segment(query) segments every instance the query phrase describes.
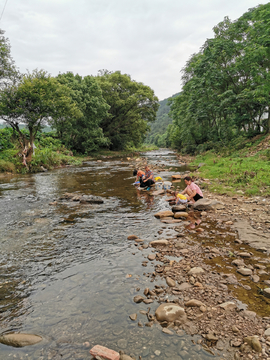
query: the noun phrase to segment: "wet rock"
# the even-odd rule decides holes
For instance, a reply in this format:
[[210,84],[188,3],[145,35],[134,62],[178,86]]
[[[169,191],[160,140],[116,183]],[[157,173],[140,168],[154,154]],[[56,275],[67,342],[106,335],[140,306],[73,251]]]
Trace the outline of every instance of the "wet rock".
[[159,240],[155,240],[151,242],[150,241],[150,245],[153,247],[162,246],[167,246],[169,243],[169,241],[165,239],[161,239]]
[[139,320],[138,325],[139,327],[143,327],[143,323],[140,321]]
[[156,254],[149,254],[148,257],[149,260],[152,261],[156,259]]
[[265,330],[264,335],[265,336],[267,337],[270,336],[270,328],[269,328]]
[[169,335],[173,335],[173,332],[170,330],[166,328],[164,328],[163,327],[162,332]]
[[182,176],[178,174],[175,174],[171,176],[172,178],[172,180],[181,180]]
[[219,307],[220,307],[227,311],[232,310],[238,306],[233,302],[227,301],[229,302],[225,302],[219,305]]
[[247,310],[243,310],[245,311],[240,312],[240,315],[245,318],[247,318],[251,320],[255,320],[256,316],[256,312],[251,311]]
[[151,299],[145,299],[142,301],[146,304],[154,303],[153,302],[153,300]]
[[129,314],[129,318],[133,321],[136,321],[137,317],[137,314],[135,313],[130,315]]
[[187,211],[186,210],[186,206],[184,205],[176,205],[172,207],[172,211],[175,212]]
[[177,320],[181,321],[181,323],[185,323],[187,319],[187,317],[184,309],[178,305],[173,303],[167,303],[159,306],[156,310],[155,315],[158,321],[162,322],[165,321],[169,322],[173,322]]
[[205,271],[200,267],[194,267],[190,269],[188,273],[188,275],[199,275],[204,273]]
[[166,217],[173,217],[174,215],[175,214],[171,211],[167,210],[165,211],[161,211],[153,215],[155,216],[155,217],[160,219]]
[[268,297],[269,299],[270,297],[270,288],[265,288],[263,291],[264,296]]
[[185,304],[186,307],[201,307],[201,306],[205,307],[205,304],[200,301],[195,299],[192,299],[187,302]]
[[187,212],[177,212],[174,214],[174,218],[176,219],[183,218],[187,218],[189,216]]
[[218,336],[217,338],[214,334],[210,333],[208,334],[207,334],[204,336],[207,340],[215,342],[216,341],[218,341]]
[[163,189],[159,190],[157,190],[152,193],[153,196],[163,195],[165,192],[165,190]]
[[244,337],[244,341],[249,344],[252,348],[254,350],[259,353],[262,351],[261,343],[260,343],[259,339],[255,336],[249,336],[245,338]]
[[176,282],[171,278],[170,277],[166,277],[166,282],[169,287],[175,287],[176,286]]
[[117,345],[119,349],[120,348],[123,349],[127,347],[127,340],[125,339],[120,339],[117,341]]
[[0,336],[0,343],[2,343],[9,346],[18,347],[22,347],[36,344],[42,341],[42,337],[33,334],[15,333],[10,333],[12,334],[7,334]]
[[117,352],[107,348],[99,345],[95,345],[90,351],[90,353],[93,357],[97,357],[98,355],[101,359],[102,358],[110,360],[119,360],[120,356],[121,355]]
[[144,300],[146,299],[144,297],[140,295],[136,295],[133,300],[135,303],[140,303]]
[[123,353],[120,353],[120,360],[135,360],[133,358]]
[[239,273],[242,275],[247,276],[252,275],[252,271],[251,269],[240,267],[242,268],[238,268],[237,271]]

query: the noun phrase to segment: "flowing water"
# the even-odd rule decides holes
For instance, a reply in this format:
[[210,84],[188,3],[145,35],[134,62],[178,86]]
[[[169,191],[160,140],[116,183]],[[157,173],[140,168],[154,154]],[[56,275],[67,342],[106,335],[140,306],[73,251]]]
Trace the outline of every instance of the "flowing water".
[[[117,350],[123,349],[126,353],[145,359],[191,359],[202,360],[220,358],[210,354],[195,343],[200,337],[184,335],[181,337],[177,335],[171,336],[162,333],[160,325],[138,327],[138,322],[147,323],[145,315],[140,314],[138,310],[147,310],[150,306],[152,315],[159,304],[155,302],[150,305],[133,303],[133,297],[138,294],[146,287],[153,288],[155,284],[165,284],[160,279],[153,283],[149,277],[142,274],[154,271],[154,264],[149,262],[146,268],[141,265],[151,250],[138,251],[133,242],[127,240],[127,235],[134,234],[144,239],[146,243],[159,237],[158,232],[163,224],[152,215],[156,212],[170,207],[163,197],[152,197],[146,192],[141,192],[133,186],[132,168],[127,160],[103,158],[101,162],[90,161],[79,167],[67,167],[49,172],[32,175],[4,177],[0,179],[0,242],[1,246],[0,265],[0,305],[1,333],[16,332],[31,333],[41,335],[44,339],[41,343],[19,349],[0,344],[0,359],[90,359],[89,348],[85,343],[89,342],[90,347],[98,344]],[[188,169],[184,166],[180,168],[175,155],[167,151],[160,151],[142,154],[147,158],[149,164],[166,164],[167,168],[159,174],[164,180],[172,179],[168,168],[172,171],[183,172]],[[56,205],[48,205],[58,199],[66,192],[101,196],[105,202],[100,205],[83,205],[77,202],[58,201]],[[128,318],[131,313],[138,313],[137,321],[133,322]],[[172,229],[169,224],[162,235],[170,236]]]

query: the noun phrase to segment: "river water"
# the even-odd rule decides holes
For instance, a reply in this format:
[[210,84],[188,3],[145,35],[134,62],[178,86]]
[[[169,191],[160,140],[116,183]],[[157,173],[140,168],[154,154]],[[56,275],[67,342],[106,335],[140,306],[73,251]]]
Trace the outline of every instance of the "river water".
[[[0,243],[1,247],[0,264],[0,305],[1,333],[18,332],[37,334],[43,337],[42,343],[18,349],[0,344],[0,359],[90,359],[89,349],[94,345],[99,344],[118,351],[122,349],[128,354],[145,359],[190,359],[197,360],[218,359],[218,355],[214,357],[195,343],[200,337],[184,335],[169,336],[163,333],[160,325],[138,327],[138,322],[147,323],[146,315],[139,314],[139,310],[147,310],[150,306],[152,315],[159,304],[155,302],[150,305],[133,303],[133,297],[138,294],[142,294],[144,288],[165,284],[160,279],[151,284],[151,278],[143,275],[154,271],[154,264],[149,262],[146,268],[141,265],[152,249],[138,251],[133,242],[126,239],[128,235],[135,234],[148,242],[159,238],[158,232],[164,225],[152,215],[156,212],[170,207],[163,197],[152,197],[146,192],[141,192],[133,186],[132,167],[127,159],[104,159],[100,162],[90,161],[79,167],[67,167],[48,172],[31,175],[4,177],[0,179]],[[174,172],[183,172],[187,170],[186,166],[180,167],[174,154],[167,151],[143,153],[149,164],[167,165],[159,175],[165,180],[171,178],[169,167]],[[83,205],[76,202],[62,202],[57,200],[66,192],[100,196],[105,200],[103,205]],[[173,232],[172,227],[168,224],[162,235],[168,238]],[[129,314],[138,313],[137,322],[130,321]],[[57,205],[48,205],[56,199]]]

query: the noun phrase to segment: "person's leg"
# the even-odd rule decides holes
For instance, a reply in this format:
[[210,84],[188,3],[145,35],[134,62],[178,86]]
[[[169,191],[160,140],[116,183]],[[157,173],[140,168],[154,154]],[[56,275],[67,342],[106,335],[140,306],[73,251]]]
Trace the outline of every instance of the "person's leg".
[[197,200],[204,198],[202,196],[197,193],[196,194],[193,198],[195,203],[197,201],[199,201]]

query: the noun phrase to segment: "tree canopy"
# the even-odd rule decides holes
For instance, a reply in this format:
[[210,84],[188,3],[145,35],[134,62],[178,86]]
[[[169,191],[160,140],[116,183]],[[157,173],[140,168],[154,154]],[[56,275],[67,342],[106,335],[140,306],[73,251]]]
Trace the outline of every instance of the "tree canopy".
[[0,89],[5,85],[9,83],[18,77],[18,73],[15,67],[14,62],[11,56],[9,40],[4,36],[4,31],[0,29]]
[[174,121],[169,130],[171,140],[175,146],[192,152],[202,144],[207,144],[204,149],[212,143],[221,143],[225,144],[234,137],[243,134],[247,136],[253,136],[262,132],[270,132],[270,117],[269,113],[270,93],[270,3],[249,10],[237,20],[233,22],[227,17],[214,28],[215,37],[206,41],[198,54],[193,54],[182,71],[183,90],[180,95],[172,100],[171,113]]
[[3,89],[0,94],[0,115],[19,135],[21,139],[23,147],[28,147],[26,140],[20,129],[19,124],[25,124],[27,129],[29,130],[31,146],[33,150],[33,142],[38,131],[40,131],[45,124],[50,123],[55,125],[59,119],[79,118],[82,114],[70,97],[70,89],[62,85],[54,78],[42,70],[39,71],[35,70],[32,74],[29,73],[22,77],[20,81],[15,84],[11,84]]
[[106,70],[100,72],[96,78],[102,90],[102,95],[110,107],[108,116],[103,119],[101,124],[104,134],[110,141],[110,148],[113,150],[123,149],[128,145],[136,146],[143,141],[146,133],[149,128],[148,123],[154,121],[156,117],[156,113],[158,109],[158,98],[154,95],[154,91],[150,87],[131,79],[129,74],[121,74],[120,70],[112,73]]
[[63,116],[62,121],[55,122],[55,127],[60,137],[68,147],[80,153],[89,153],[98,150],[99,148],[108,144],[108,140],[104,136],[103,131],[100,125],[103,119],[107,117],[109,106],[102,96],[102,92],[95,78],[91,76],[84,77],[68,72],[68,73],[58,75],[57,79],[59,83],[63,84],[71,89],[71,95],[73,100],[82,113],[82,117],[74,118],[70,117],[68,122]]

